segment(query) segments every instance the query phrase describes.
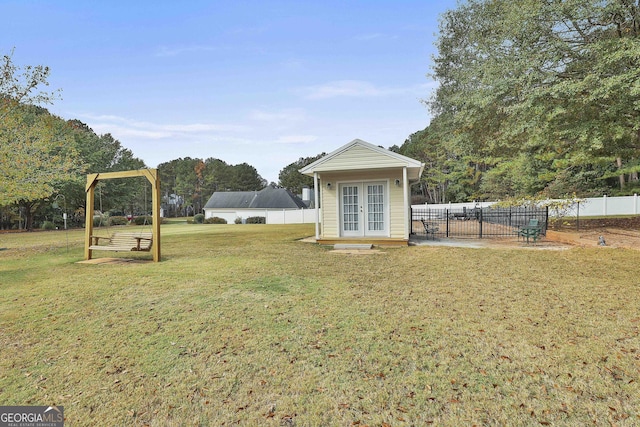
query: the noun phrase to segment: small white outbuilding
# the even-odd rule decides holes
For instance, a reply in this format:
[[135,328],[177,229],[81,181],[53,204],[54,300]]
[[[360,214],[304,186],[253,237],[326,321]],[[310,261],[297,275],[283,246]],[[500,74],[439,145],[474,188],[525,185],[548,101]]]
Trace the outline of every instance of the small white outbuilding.
[[317,212],[316,229],[316,240],[323,244],[348,243],[364,243],[398,245],[408,245],[410,230],[410,184],[419,180],[424,170],[424,163],[374,145],[359,139],[356,139],[301,169],[300,173],[313,177]]

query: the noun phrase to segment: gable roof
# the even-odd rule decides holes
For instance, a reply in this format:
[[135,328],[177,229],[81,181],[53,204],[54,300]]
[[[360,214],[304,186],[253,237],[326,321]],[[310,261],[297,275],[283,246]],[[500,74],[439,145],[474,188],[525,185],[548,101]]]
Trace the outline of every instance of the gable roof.
[[276,188],[268,186],[259,191],[219,192],[214,192],[204,207],[210,209],[298,209],[307,207],[301,199],[286,189],[282,188]]
[[419,179],[424,169],[424,163],[419,161],[385,149],[374,145],[359,139],[354,140],[299,170],[303,175],[313,176],[315,172],[330,172],[337,171],[378,169],[401,168],[407,168],[409,180],[414,181]]

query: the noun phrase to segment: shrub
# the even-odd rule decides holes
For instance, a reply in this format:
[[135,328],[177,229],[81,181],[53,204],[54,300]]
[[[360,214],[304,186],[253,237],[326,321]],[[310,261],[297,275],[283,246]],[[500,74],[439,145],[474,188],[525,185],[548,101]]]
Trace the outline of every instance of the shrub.
[[236,224],[242,224],[243,222],[242,218],[240,217],[236,217],[235,221],[233,222]]
[[108,218],[103,216],[94,216],[93,219],[93,225],[96,227],[106,226]]
[[266,224],[266,217],[258,216],[254,216],[256,217],[249,217],[247,218],[245,223],[248,224]]
[[227,224],[227,220],[223,218],[217,217],[213,217],[206,219],[204,222],[207,224]]
[[199,224],[203,224],[204,222],[204,214],[200,213],[201,214],[195,214],[193,218],[195,223]]
[[44,221],[41,226],[42,229],[45,230],[53,230],[56,228],[54,223],[50,221]]
[[153,224],[153,217],[151,216],[138,216],[133,219],[134,224],[137,225],[143,225],[147,224],[148,225]]
[[59,224],[58,228],[62,228],[63,222],[64,224],[64,219],[62,215],[55,214],[54,213],[52,222],[55,224]]
[[113,216],[108,218],[108,224],[111,225],[117,226],[118,225],[127,225],[129,222],[127,218],[123,216]]

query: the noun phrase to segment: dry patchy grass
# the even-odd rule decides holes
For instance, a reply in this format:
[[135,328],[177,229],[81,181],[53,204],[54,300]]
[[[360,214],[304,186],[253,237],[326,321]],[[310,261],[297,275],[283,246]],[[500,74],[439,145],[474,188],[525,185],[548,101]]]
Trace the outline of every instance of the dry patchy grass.
[[0,235],[0,282],[0,403],[8,405],[63,404],[69,425],[296,425],[391,426],[416,425],[637,425],[640,421],[640,289],[637,278],[638,251],[599,248],[558,251],[416,247],[385,249],[369,256],[338,255],[321,246],[296,241],[311,234],[313,226],[215,225],[163,225],[163,262],[116,265],[75,265],[82,256],[82,233],[71,234],[69,252],[62,233]]

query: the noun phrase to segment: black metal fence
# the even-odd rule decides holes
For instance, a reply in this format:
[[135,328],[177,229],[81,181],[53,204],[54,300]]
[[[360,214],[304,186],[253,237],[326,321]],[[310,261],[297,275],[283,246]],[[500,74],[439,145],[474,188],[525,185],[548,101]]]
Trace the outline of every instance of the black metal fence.
[[518,231],[523,227],[529,225],[531,220],[537,220],[542,235],[546,234],[548,219],[548,208],[495,208],[491,207],[479,208],[445,209],[432,209],[428,208],[411,208],[411,232],[415,237],[430,238],[489,238],[518,236]]

